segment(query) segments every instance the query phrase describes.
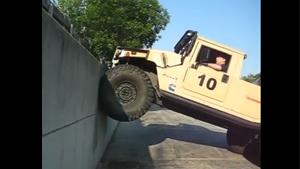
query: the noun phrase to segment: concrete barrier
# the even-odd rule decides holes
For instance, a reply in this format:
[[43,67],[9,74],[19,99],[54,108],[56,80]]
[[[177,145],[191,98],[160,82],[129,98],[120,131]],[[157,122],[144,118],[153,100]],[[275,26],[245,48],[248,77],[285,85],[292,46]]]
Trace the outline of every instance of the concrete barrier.
[[42,8],[42,169],[95,169],[118,123],[105,115],[99,108],[98,100],[101,95],[98,88],[101,77],[104,75],[104,67],[81,45],[52,17]]

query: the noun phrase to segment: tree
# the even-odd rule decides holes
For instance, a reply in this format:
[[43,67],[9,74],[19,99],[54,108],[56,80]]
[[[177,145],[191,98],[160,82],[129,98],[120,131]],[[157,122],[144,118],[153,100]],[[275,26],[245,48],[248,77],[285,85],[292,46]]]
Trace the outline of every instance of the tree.
[[258,74],[250,74],[246,76],[243,76],[242,79],[251,83],[253,82],[260,77],[260,73],[256,73]]
[[97,57],[104,57],[106,61],[111,59],[117,46],[136,48],[151,47],[155,41],[156,41],[160,38],[159,33],[164,30],[169,21],[169,15],[166,9],[165,9],[159,4],[157,0],[59,0],[58,4],[62,11],[68,15],[75,28],[75,33],[84,41],[88,42],[88,47],[92,54]]

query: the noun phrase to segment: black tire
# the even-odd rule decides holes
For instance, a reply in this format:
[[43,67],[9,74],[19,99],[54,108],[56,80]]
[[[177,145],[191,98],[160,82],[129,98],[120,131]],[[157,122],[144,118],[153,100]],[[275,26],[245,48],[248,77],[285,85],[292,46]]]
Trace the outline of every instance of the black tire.
[[251,138],[251,134],[250,134],[246,132],[242,133],[243,132],[236,131],[232,129],[228,129],[227,134],[227,138],[228,150],[235,153],[242,154],[244,153],[245,149],[249,142]]
[[117,99],[122,106],[123,111],[107,111],[108,115],[113,118],[120,121],[132,121],[138,119],[144,115],[149,109],[154,99],[154,90],[150,79],[144,71],[137,67],[132,65],[125,64],[123,65],[119,65],[111,69],[106,72],[107,77],[110,82],[112,87],[115,92]]
[[260,137],[257,139],[253,139],[246,147],[244,151],[243,156],[248,160],[254,164],[260,167],[261,165],[261,159],[260,161],[261,154],[260,141]]

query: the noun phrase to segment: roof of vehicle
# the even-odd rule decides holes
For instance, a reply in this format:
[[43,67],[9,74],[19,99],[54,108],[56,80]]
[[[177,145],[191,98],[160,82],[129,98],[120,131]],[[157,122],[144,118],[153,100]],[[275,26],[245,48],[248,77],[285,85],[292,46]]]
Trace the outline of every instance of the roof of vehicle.
[[218,46],[226,49],[241,55],[245,57],[243,58],[246,59],[247,55],[243,52],[237,49],[235,49],[231,47],[225,45],[212,40],[210,40],[201,36],[198,35],[198,39],[203,40],[201,41],[205,41],[207,42]]

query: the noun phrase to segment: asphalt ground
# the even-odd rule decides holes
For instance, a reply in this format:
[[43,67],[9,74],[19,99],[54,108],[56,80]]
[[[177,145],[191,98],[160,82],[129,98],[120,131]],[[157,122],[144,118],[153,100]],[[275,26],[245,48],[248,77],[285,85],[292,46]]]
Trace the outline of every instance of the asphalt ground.
[[153,104],[151,108],[141,119],[130,122],[120,122],[109,144],[99,165],[99,169],[186,169],[258,169],[259,167],[253,163],[253,155],[249,157],[231,152],[227,149],[226,134],[227,130],[207,123],[158,106]]

